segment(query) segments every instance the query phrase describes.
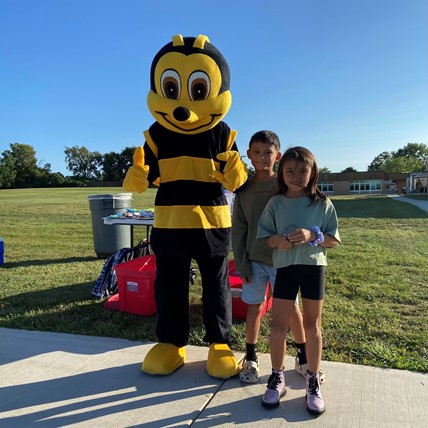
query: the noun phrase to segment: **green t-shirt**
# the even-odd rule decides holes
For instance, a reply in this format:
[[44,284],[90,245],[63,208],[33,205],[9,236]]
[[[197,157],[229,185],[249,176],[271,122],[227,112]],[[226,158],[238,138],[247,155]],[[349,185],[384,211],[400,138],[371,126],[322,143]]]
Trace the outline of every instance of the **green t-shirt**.
[[243,190],[235,195],[232,226],[232,245],[236,267],[241,276],[252,276],[251,260],[268,266],[272,266],[272,250],[263,243],[256,239],[258,223],[261,215],[267,203],[276,192],[277,186],[277,179],[275,175],[271,180],[264,182],[258,182],[250,179]]
[[[260,218],[257,235],[257,239],[264,242],[265,238],[277,234],[287,234],[296,229],[301,228],[309,229],[314,226],[318,226],[324,234],[331,235],[340,242],[337,215],[334,207],[330,199],[311,204],[309,197],[295,198],[288,198],[282,195],[276,195],[269,201]],[[320,246],[313,246],[307,245],[295,245],[286,250],[282,250],[274,249],[272,257],[274,267],[278,268],[293,265],[316,265],[327,266],[327,248]]]

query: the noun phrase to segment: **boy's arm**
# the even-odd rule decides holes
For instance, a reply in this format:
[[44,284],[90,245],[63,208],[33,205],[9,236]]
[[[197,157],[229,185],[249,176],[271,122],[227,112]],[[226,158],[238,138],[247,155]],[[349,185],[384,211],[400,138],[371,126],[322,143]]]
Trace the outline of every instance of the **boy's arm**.
[[247,244],[248,224],[243,212],[239,193],[235,197],[233,209],[232,234],[232,247],[235,261],[235,265],[240,274],[241,277],[252,276],[251,262],[248,260],[247,253]]

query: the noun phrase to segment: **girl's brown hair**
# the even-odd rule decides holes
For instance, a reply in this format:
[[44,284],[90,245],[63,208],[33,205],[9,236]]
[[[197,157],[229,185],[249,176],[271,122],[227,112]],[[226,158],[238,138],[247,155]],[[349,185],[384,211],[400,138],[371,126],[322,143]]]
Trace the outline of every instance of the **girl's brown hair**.
[[295,160],[299,162],[303,162],[311,168],[311,177],[305,190],[306,196],[310,197],[311,203],[316,203],[320,199],[324,201],[326,199],[326,195],[319,190],[317,186],[318,185],[319,171],[315,156],[306,148],[297,146],[288,149],[282,156],[280,161],[277,175],[278,179],[278,194],[285,194],[288,188],[284,181],[283,174],[284,165],[287,160]]

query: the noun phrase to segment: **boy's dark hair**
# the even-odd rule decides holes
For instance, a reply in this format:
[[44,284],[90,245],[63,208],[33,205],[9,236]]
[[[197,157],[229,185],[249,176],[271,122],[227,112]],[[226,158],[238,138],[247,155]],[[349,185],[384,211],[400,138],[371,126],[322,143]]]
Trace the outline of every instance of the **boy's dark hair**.
[[272,131],[266,130],[262,130],[257,132],[251,137],[249,144],[249,147],[251,147],[252,143],[258,142],[265,143],[271,145],[273,145],[278,152],[280,151],[280,140],[277,134]]
[[324,201],[326,199],[326,195],[318,189],[317,184],[318,186],[319,171],[316,159],[312,152],[303,147],[293,147],[288,149],[287,149],[281,158],[279,165],[277,176],[278,176],[278,194],[284,194],[287,189],[283,176],[285,161],[292,159],[304,163],[310,167],[312,175],[305,190],[306,196],[310,197],[311,203],[317,203],[319,198]]

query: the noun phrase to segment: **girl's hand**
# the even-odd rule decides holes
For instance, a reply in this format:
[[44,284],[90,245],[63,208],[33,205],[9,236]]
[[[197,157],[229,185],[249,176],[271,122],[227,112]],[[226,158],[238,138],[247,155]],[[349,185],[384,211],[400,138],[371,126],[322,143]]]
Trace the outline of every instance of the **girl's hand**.
[[316,233],[307,229],[300,228],[293,231],[288,234],[287,235],[287,239],[288,238],[290,242],[296,245],[302,245],[312,241],[317,238],[316,237]]
[[266,238],[266,243],[269,247],[274,248],[276,248],[280,250],[285,250],[291,248],[294,244],[289,240],[287,236],[283,235],[273,235],[273,236]]

